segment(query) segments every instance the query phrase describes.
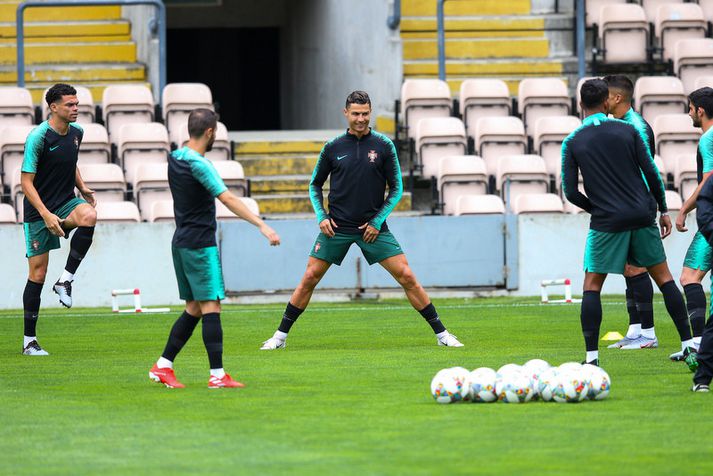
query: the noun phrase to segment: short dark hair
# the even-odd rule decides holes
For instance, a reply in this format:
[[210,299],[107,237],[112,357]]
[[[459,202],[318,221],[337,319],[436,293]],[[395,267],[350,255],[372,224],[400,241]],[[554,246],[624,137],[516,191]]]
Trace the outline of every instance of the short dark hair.
[[590,109],[598,106],[604,103],[608,96],[608,85],[604,80],[595,78],[585,81],[580,88],[580,95],[582,103],[585,109]]
[[200,138],[208,128],[216,128],[219,117],[217,113],[209,109],[203,108],[198,108],[191,111],[188,118],[188,130],[190,138]]
[[348,109],[351,104],[368,104],[371,108],[371,101],[368,94],[365,91],[357,90],[351,93],[347,96],[346,101],[345,108]]
[[45,96],[45,99],[48,105],[50,105],[60,100],[63,96],[70,95],[76,96],[77,92],[75,88],[68,84],[62,83],[58,83],[49,88]]
[[607,84],[609,88],[613,88],[618,89],[622,91],[629,102],[630,102],[634,92],[634,85],[628,77],[624,75],[609,75],[602,78]]
[[688,98],[689,103],[693,105],[696,108],[702,108],[709,119],[713,119],[713,88],[707,87],[703,87],[691,92]]

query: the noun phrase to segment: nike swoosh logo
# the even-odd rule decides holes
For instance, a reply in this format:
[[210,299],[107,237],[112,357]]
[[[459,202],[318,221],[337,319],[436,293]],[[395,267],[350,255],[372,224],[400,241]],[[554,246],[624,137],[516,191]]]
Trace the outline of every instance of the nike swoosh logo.
[[342,155],[344,156],[337,156],[337,161],[343,160],[342,159],[347,157],[347,155]]
[[53,151],[59,147],[59,145],[52,147],[49,148],[49,151]]

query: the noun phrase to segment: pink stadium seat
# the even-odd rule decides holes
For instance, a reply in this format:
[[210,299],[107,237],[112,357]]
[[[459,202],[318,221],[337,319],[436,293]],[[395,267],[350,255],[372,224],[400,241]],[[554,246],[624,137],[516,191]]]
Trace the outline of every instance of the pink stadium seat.
[[709,75],[711,76],[700,76],[695,79],[694,86],[694,90],[704,87],[709,87],[713,88],[713,75]]
[[154,103],[153,96],[149,88],[143,85],[121,84],[123,85],[112,85],[105,88],[102,99],[103,119],[110,138],[115,144],[117,140],[116,136],[121,127],[125,124],[142,123],[149,123],[153,121],[154,117]]
[[707,38],[701,39],[683,39],[678,41],[675,46],[674,61],[674,72],[681,80],[684,86],[684,91],[687,95],[693,90],[696,78],[702,76],[708,76],[713,75],[713,39]]
[[141,217],[145,220],[149,220],[153,212],[152,207],[154,202],[164,200],[172,201],[168,180],[167,162],[163,163],[145,163],[141,164],[137,167],[133,183],[133,193],[135,201],[141,213]]
[[697,146],[701,133],[700,129],[694,127],[690,118],[687,114],[665,114],[657,117],[652,126],[655,134],[656,150],[662,159],[666,170],[670,172],[677,170],[676,157],[685,154],[696,154]]
[[450,156],[441,158],[438,171],[437,179],[440,201],[443,205],[443,214],[450,215],[455,212],[457,197],[461,195],[478,195],[487,194],[488,176],[484,161],[478,156]]
[[661,178],[665,185],[667,182],[667,170],[663,161],[659,155],[655,155],[654,158],[654,162],[660,174]]
[[681,196],[678,192],[671,190],[666,190],[665,195],[667,206],[669,211],[674,211],[678,212],[682,207],[683,202]]
[[517,196],[512,204],[511,209],[514,214],[554,213],[564,213],[564,209],[562,200],[558,195],[550,193],[528,193]]
[[171,142],[178,143],[181,125],[187,121],[188,116],[193,109],[200,108],[206,108],[214,111],[212,93],[209,87],[201,83],[173,83],[165,86],[162,92],[163,118],[170,135]]
[[602,7],[606,5],[613,4],[623,4],[627,2],[627,0],[586,0],[586,26],[591,27],[596,24],[598,25],[600,22],[600,16]]
[[[216,207],[216,218],[221,221],[230,220],[239,220],[241,219],[231,212],[223,203],[216,199],[215,203]],[[240,199],[247,207],[252,213],[259,216],[260,215],[259,206],[257,202],[253,199],[249,197],[240,197]]]
[[117,133],[117,141],[118,161],[124,171],[127,182],[133,182],[136,166],[142,163],[154,162],[167,163],[167,155],[170,151],[168,133],[163,125],[159,123],[146,123],[144,124],[124,124]]
[[17,223],[17,220],[14,208],[8,204],[0,203],[0,224],[13,224]]
[[460,112],[466,127],[467,131],[469,137],[475,137],[475,124],[478,118],[483,117],[508,116],[511,111],[511,102],[509,90],[505,82],[498,79],[467,79],[461,83],[459,104]]
[[17,126],[30,125],[34,124],[34,107],[30,91],[24,88],[3,86],[5,87],[0,87],[0,127],[7,126]]
[[526,132],[528,136],[534,135],[534,128],[535,124],[540,117],[555,116],[562,116],[570,114],[570,99],[568,90],[565,82],[557,78],[527,78],[520,81],[518,91],[518,109],[522,117]]
[[655,28],[656,36],[659,40],[659,45],[662,49],[662,57],[664,61],[673,60],[675,45],[680,39],[697,38],[705,38],[707,31],[707,23],[699,6],[692,3],[663,3],[658,8],[655,19]]
[[[205,157],[212,161],[223,160],[229,160],[231,157],[231,145],[226,126],[222,122],[218,122],[216,134],[216,138],[211,151],[206,153]],[[178,139],[177,146],[180,148],[186,145],[189,139],[189,134],[187,128],[187,122],[179,127],[178,132]]]
[[542,157],[545,161],[548,173],[555,178],[560,174],[561,164],[561,144],[567,136],[581,125],[581,121],[577,117],[571,116],[552,116],[539,118],[535,124],[533,142],[534,148],[534,152]]
[[608,64],[629,63],[642,63],[647,61],[647,54],[649,30],[649,25],[643,8],[636,4],[606,5],[601,10],[600,16],[599,37],[599,46],[603,53],[603,61]]
[[687,198],[691,196],[693,192],[698,185],[697,174],[696,153],[691,154],[682,154],[677,156],[675,160],[674,179],[674,183],[681,197]]
[[239,162],[230,160],[231,161],[222,160],[220,161],[213,162],[213,165],[229,190],[239,196],[247,196],[248,190],[247,180],[245,178],[243,167]]
[[21,184],[21,167],[18,165],[11,174],[9,182],[11,200],[17,216],[18,218],[18,222],[22,222],[24,217],[24,208],[23,203],[24,195]]
[[406,79],[402,85],[401,90],[401,116],[409,138],[414,138],[416,134],[416,128],[419,121],[425,118],[447,117],[451,115],[452,107],[451,93],[448,84],[444,81],[433,79]]
[[142,221],[139,210],[135,203],[127,201],[122,201],[106,202],[98,201],[96,206],[97,220],[100,223],[134,223]]
[[507,116],[509,117],[485,117],[477,120],[475,130],[475,153],[485,161],[487,171],[489,175],[496,175],[497,159],[502,156],[522,154],[526,153],[528,143],[523,123],[519,118]]
[[656,24],[659,12],[660,7],[665,6],[675,6],[683,4],[683,0],[640,0],[639,2],[644,10],[646,17],[647,21],[650,23]]
[[[83,125],[95,122],[95,107],[92,94],[90,90],[83,86],[73,86],[77,92],[77,98],[79,102],[79,113],[77,122]],[[49,88],[43,92],[41,101],[42,109],[42,115],[43,119],[48,119],[50,111],[45,99],[44,99]]]
[[703,12],[705,20],[709,22],[713,22],[713,0],[698,0],[698,4],[701,8]]
[[107,163],[111,161],[111,146],[109,140],[107,131],[101,124],[90,123],[86,124],[81,124],[84,132],[79,153],[79,163],[85,164],[92,163],[96,164]]
[[492,214],[505,214],[505,207],[501,198],[496,195],[460,195],[456,200],[455,216],[469,215]]
[[151,202],[149,212],[146,220],[153,223],[159,222],[160,223],[173,223],[175,219],[173,205],[173,200],[157,200]]
[[634,89],[634,103],[638,112],[642,115],[647,122],[653,123],[656,117],[663,114],[678,114],[686,112],[687,104],[687,97],[684,93],[683,84],[678,78],[666,76],[645,76],[637,79]]
[[498,161],[496,177],[496,186],[505,202],[512,204],[518,195],[528,193],[547,193],[549,188],[549,175],[547,171],[544,159],[536,155],[519,155],[515,156],[510,156],[500,157]]
[[440,158],[453,155],[464,155],[467,151],[467,141],[465,128],[461,120],[453,117],[445,117],[441,118],[424,118],[419,121],[416,128],[416,146],[423,177],[432,177],[437,175]]
[[117,164],[106,163],[102,164],[80,164],[78,166],[84,182],[88,187],[94,190],[97,201],[124,201],[126,192],[126,184],[122,170]]
[[35,126],[27,125],[22,126],[18,125],[7,126],[0,129],[0,170],[3,178],[0,183],[5,182],[7,184],[9,174],[22,165],[24,154],[24,145],[29,133],[33,130]]

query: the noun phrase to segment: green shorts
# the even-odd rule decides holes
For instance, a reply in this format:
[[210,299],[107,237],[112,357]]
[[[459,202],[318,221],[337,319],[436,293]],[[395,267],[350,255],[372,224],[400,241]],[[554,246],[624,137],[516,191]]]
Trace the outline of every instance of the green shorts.
[[368,263],[371,265],[393,256],[403,254],[403,251],[394,236],[388,231],[379,233],[376,240],[372,243],[366,243],[363,239],[363,235],[359,234],[352,234],[336,233],[334,237],[329,238],[322,233],[319,234],[309,256],[326,261],[333,264],[340,265],[347,253],[351,245],[355,243],[359,246]]
[[623,232],[603,232],[590,229],[587,238],[584,257],[584,271],[589,272],[607,274],[623,274],[626,263],[639,267],[650,267],[664,262],[666,258],[658,227],[652,224],[651,226]]
[[[54,235],[46,228],[44,220],[23,223],[26,246],[26,256],[29,257],[45,254],[51,250],[60,248],[60,240],[58,236]],[[72,198],[56,209],[51,212],[62,219],[67,218],[76,207],[87,202],[79,198]],[[69,234],[65,232],[65,238],[68,238]]]
[[684,261],[683,266],[687,268],[705,271],[709,271],[711,268],[711,259],[713,250],[704,237],[699,231],[697,231],[687,251]]
[[180,298],[187,301],[208,301],[221,300],[225,298],[224,282],[218,249],[215,245],[211,247],[193,249],[172,247],[173,262],[178,285]]

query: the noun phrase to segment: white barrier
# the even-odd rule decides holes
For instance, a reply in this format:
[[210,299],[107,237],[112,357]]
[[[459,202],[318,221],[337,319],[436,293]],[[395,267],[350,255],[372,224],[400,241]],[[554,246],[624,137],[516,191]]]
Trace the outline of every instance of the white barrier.
[[[136,288],[131,289],[122,289],[112,290],[112,312],[119,313],[151,313],[170,312],[170,308],[145,308],[141,306],[141,300],[140,289]],[[120,309],[119,302],[119,296],[124,296],[127,295],[133,295],[134,299],[134,308]]]
[[[541,301],[543,304],[552,303],[577,303],[581,302],[581,299],[573,299],[571,289],[571,280],[567,277],[562,279],[546,280],[541,281],[540,285],[541,293]],[[565,292],[565,298],[557,300],[550,300],[547,292],[547,288],[552,286],[564,286]]]

